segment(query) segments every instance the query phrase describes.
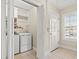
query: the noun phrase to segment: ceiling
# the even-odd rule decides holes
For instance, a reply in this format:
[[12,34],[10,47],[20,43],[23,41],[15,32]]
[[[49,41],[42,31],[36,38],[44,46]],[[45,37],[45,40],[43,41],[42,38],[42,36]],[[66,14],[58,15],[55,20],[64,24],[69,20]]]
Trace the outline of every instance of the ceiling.
[[[15,6],[26,9],[31,10],[29,9],[34,8],[34,6],[25,2],[21,0],[14,0],[14,6]],[[39,2],[41,0],[37,1],[39,0],[26,0],[31,2],[32,1],[32,2],[37,4],[38,5],[42,4]]]
[[[56,8],[60,10],[65,8],[71,5],[76,4],[78,4],[76,2],[78,1],[76,0],[47,0],[47,3],[51,4],[51,5],[56,7]],[[28,9],[32,8],[34,6],[29,5],[29,4],[24,2],[21,0],[15,0],[15,5],[17,5],[24,8]],[[40,1],[44,1],[42,0],[29,0],[32,1],[37,1],[35,2]],[[27,7],[28,8],[26,8],[26,7]]]
[[78,1],[76,0],[47,0],[48,3],[50,3],[59,9],[63,9],[71,5],[76,4],[78,4],[76,2]]
[[32,8],[33,8],[33,6],[21,0],[14,0],[14,6],[17,7],[29,10]]

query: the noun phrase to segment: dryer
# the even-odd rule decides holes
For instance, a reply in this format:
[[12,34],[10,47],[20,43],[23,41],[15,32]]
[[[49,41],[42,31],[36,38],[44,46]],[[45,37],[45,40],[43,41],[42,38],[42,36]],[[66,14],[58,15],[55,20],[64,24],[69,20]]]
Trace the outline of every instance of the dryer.
[[30,33],[21,33],[19,34],[20,36],[20,52],[24,52],[32,49],[32,34]]

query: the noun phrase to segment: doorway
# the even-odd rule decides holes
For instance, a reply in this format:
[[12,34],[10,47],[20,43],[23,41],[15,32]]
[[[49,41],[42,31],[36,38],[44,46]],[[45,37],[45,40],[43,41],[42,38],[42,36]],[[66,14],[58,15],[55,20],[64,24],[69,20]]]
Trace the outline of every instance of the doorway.
[[[14,20],[13,19],[14,19],[14,3],[13,3],[14,1],[13,0],[8,0],[7,2],[8,2],[7,9],[8,12],[7,12],[7,39],[8,39],[8,42],[7,42],[8,44],[7,45],[8,47],[7,49],[8,51],[7,51],[7,59],[14,59],[14,50],[13,49],[14,49]],[[43,21],[44,20],[44,9],[43,9],[43,5],[35,3],[31,1],[27,1],[27,0],[24,1],[22,2],[28,3],[29,4],[37,8],[37,15],[38,15],[38,19],[37,19],[37,22],[38,24],[37,24],[37,58],[39,58],[39,59],[43,59],[44,56]],[[3,16],[5,17],[4,15],[6,14],[5,12]],[[2,1],[6,3],[6,1]],[[3,5],[6,6],[6,4]],[[4,9],[5,7],[3,7]],[[2,28],[4,28],[3,26]],[[40,39],[42,39],[40,40]],[[22,0],[21,1],[22,1]],[[41,44],[40,44],[41,43]]]
[[[26,7],[28,5],[23,3],[24,6],[22,7],[18,4],[20,4],[20,1],[17,1],[19,2],[15,5],[14,6],[14,59],[19,59],[26,58],[31,59],[29,58],[34,59],[38,58],[36,57],[37,51],[36,50],[37,46],[36,48],[37,42],[36,43],[37,39],[37,20],[36,11],[36,7],[35,9],[32,5],[31,7],[29,4],[27,9],[23,7]],[[22,1],[21,2],[22,4]]]

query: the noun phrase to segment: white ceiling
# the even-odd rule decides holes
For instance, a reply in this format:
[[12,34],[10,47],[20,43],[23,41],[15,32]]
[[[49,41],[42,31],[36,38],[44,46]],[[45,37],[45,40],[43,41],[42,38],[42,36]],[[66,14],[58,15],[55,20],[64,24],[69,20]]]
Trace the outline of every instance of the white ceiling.
[[48,2],[49,3],[50,3],[59,9],[63,9],[71,5],[76,4],[77,0],[47,0]]
[[[18,6],[18,7],[30,10],[30,9],[34,7],[34,6],[31,5],[21,0],[14,0],[14,6]],[[31,1],[36,4],[39,5],[41,5],[41,3],[36,0],[29,0],[31,3]]]
[[21,0],[14,0],[14,6],[17,7],[29,10],[32,8],[33,8],[33,6]]
[[[53,6],[57,7],[56,8],[60,9],[60,10],[65,8],[71,5],[76,4],[77,0],[47,0],[47,3],[52,5]],[[15,0],[15,5],[17,5],[24,8],[29,9],[33,7],[33,6],[30,5],[26,3],[21,0]],[[35,2],[40,1],[44,1],[42,0],[31,0],[33,1],[37,1]]]

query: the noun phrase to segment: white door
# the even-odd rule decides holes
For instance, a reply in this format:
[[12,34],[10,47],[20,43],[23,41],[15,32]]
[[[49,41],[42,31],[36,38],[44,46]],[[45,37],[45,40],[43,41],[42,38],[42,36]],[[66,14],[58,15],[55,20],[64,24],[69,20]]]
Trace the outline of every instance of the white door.
[[52,51],[56,49],[57,48],[58,48],[59,43],[58,45],[59,39],[59,20],[55,18],[54,18],[50,20],[50,51]]

